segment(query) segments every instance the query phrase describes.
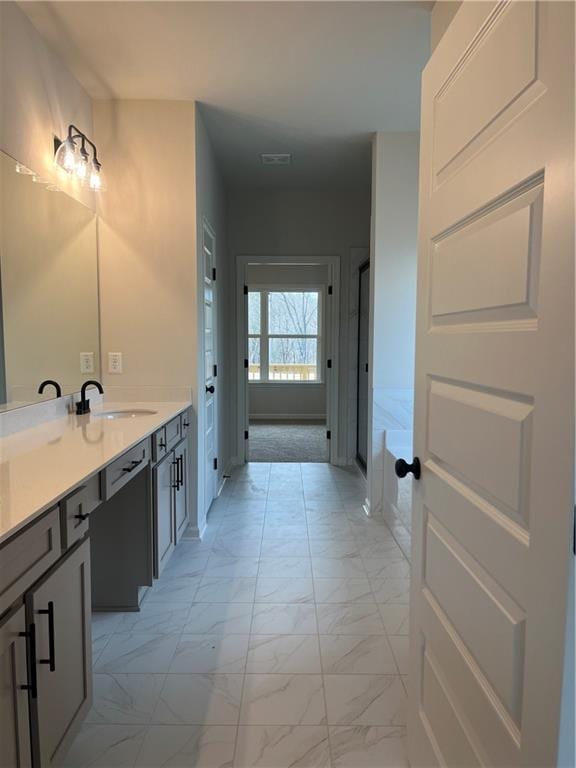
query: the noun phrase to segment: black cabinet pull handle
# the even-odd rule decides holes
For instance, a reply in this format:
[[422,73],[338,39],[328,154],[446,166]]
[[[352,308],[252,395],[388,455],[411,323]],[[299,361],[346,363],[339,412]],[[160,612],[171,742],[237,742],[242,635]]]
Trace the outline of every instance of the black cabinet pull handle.
[[51,672],[55,672],[55,636],[54,613],[54,605],[53,601],[49,601],[47,609],[42,609],[38,611],[38,614],[43,615],[48,615],[49,648],[49,658],[39,660],[39,664],[48,664]]
[[206,392],[212,394],[214,394],[215,390],[214,384],[209,386],[206,386]]
[[404,478],[408,473],[412,473],[415,479],[418,480],[421,475],[421,466],[419,458],[415,457],[412,463],[408,464],[404,459],[398,459],[395,463],[395,473],[400,478]]
[[160,440],[159,444],[159,448],[163,450],[167,449],[166,448],[166,443],[164,440]]
[[178,478],[179,488],[183,486],[184,484],[184,471],[183,458],[183,454],[180,454],[177,459],[178,462],[179,472]]
[[183,424],[184,428],[188,428],[190,425],[188,421],[184,421]]
[[179,490],[179,462],[178,458],[174,458],[171,463],[174,467],[174,482],[170,483],[175,490]]
[[86,513],[79,513],[75,515],[74,514],[74,518],[79,520],[82,521],[83,521],[89,518],[90,515]]
[[129,473],[135,470],[143,461],[143,459],[139,459],[141,460],[133,460],[130,467],[126,467],[121,470],[125,472]]
[[31,623],[27,631],[19,633],[19,637],[26,637],[26,644],[28,661],[29,679],[29,683],[20,685],[20,689],[29,691],[32,699],[37,699],[37,671],[36,666],[37,662],[36,655],[36,637],[35,624]]

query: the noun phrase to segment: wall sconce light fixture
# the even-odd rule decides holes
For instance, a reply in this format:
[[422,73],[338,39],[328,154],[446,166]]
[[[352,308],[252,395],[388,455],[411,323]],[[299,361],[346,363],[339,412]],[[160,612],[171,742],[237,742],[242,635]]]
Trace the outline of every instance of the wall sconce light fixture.
[[[64,142],[56,137],[54,141],[55,149],[55,162],[57,166],[76,178],[82,186],[86,186],[93,191],[105,191],[101,171],[101,164],[98,159],[96,145],[82,132],[75,125],[70,124],[68,128],[68,134]],[[92,149],[92,157],[87,149],[87,145]]]

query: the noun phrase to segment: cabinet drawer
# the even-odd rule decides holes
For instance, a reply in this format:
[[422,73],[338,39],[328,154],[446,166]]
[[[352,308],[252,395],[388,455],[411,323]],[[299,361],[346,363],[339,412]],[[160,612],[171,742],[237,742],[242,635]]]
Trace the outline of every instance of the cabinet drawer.
[[165,425],[167,450],[168,451],[178,443],[180,439],[181,435],[181,423],[180,416],[177,416]]
[[190,429],[190,415],[189,410],[180,415],[181,427],[181,438],[187,437]]
[[60,502],[62,543],[64,549],[71,547],[73,543],[81,539],[87,533],[89,526],[89,515],[101,504],[100,480],[99,475],[95,475],[78,488],[69,496]]
[[155,464],[162,459],[167,453],[166,427],[164,426],[152,435],[152,459]]
[[102,490],[105,501],[110,498],[137,474],[141,471],[146,468],[150,457],[149,440],[146,439],[125,453],[120,457],[106,467],[102,472]]
[[56,507],[0,547],[0,615],[37,580],[42,576],[61,555],[61,544],[59,511]]

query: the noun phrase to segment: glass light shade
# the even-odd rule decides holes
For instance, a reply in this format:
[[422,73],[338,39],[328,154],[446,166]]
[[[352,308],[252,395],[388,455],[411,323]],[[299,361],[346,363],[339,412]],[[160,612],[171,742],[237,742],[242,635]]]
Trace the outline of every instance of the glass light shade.
[[33,171],[21,163],[17,162],[15,167],[16,173],[23,175],[33,175]]
[[88,182],[88,187],[93,191],[99,192],[100,191],[104,191],[105,189],[102,176],[100,167],[92,162],[90,166]]
[[76,162],[75,173],[80,182],[84,184],[88,181],[89,177],[90,166],[87,157],[81,155],[79,159]]
[[55,164],[68,173],[71,173],[75,171],[77,163],[76,147],[74,143],[70,138],[61,143],[55,155]]

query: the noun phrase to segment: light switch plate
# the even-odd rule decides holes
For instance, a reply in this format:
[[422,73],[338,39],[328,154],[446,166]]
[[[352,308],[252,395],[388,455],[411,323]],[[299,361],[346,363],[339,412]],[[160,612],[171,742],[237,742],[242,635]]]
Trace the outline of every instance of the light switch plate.
[[94,373],[94,352],[80,352],[80,370],[81,374],[90,374]]
[[108,374],[123,374],[123,367],[122,352],[108,352]]

